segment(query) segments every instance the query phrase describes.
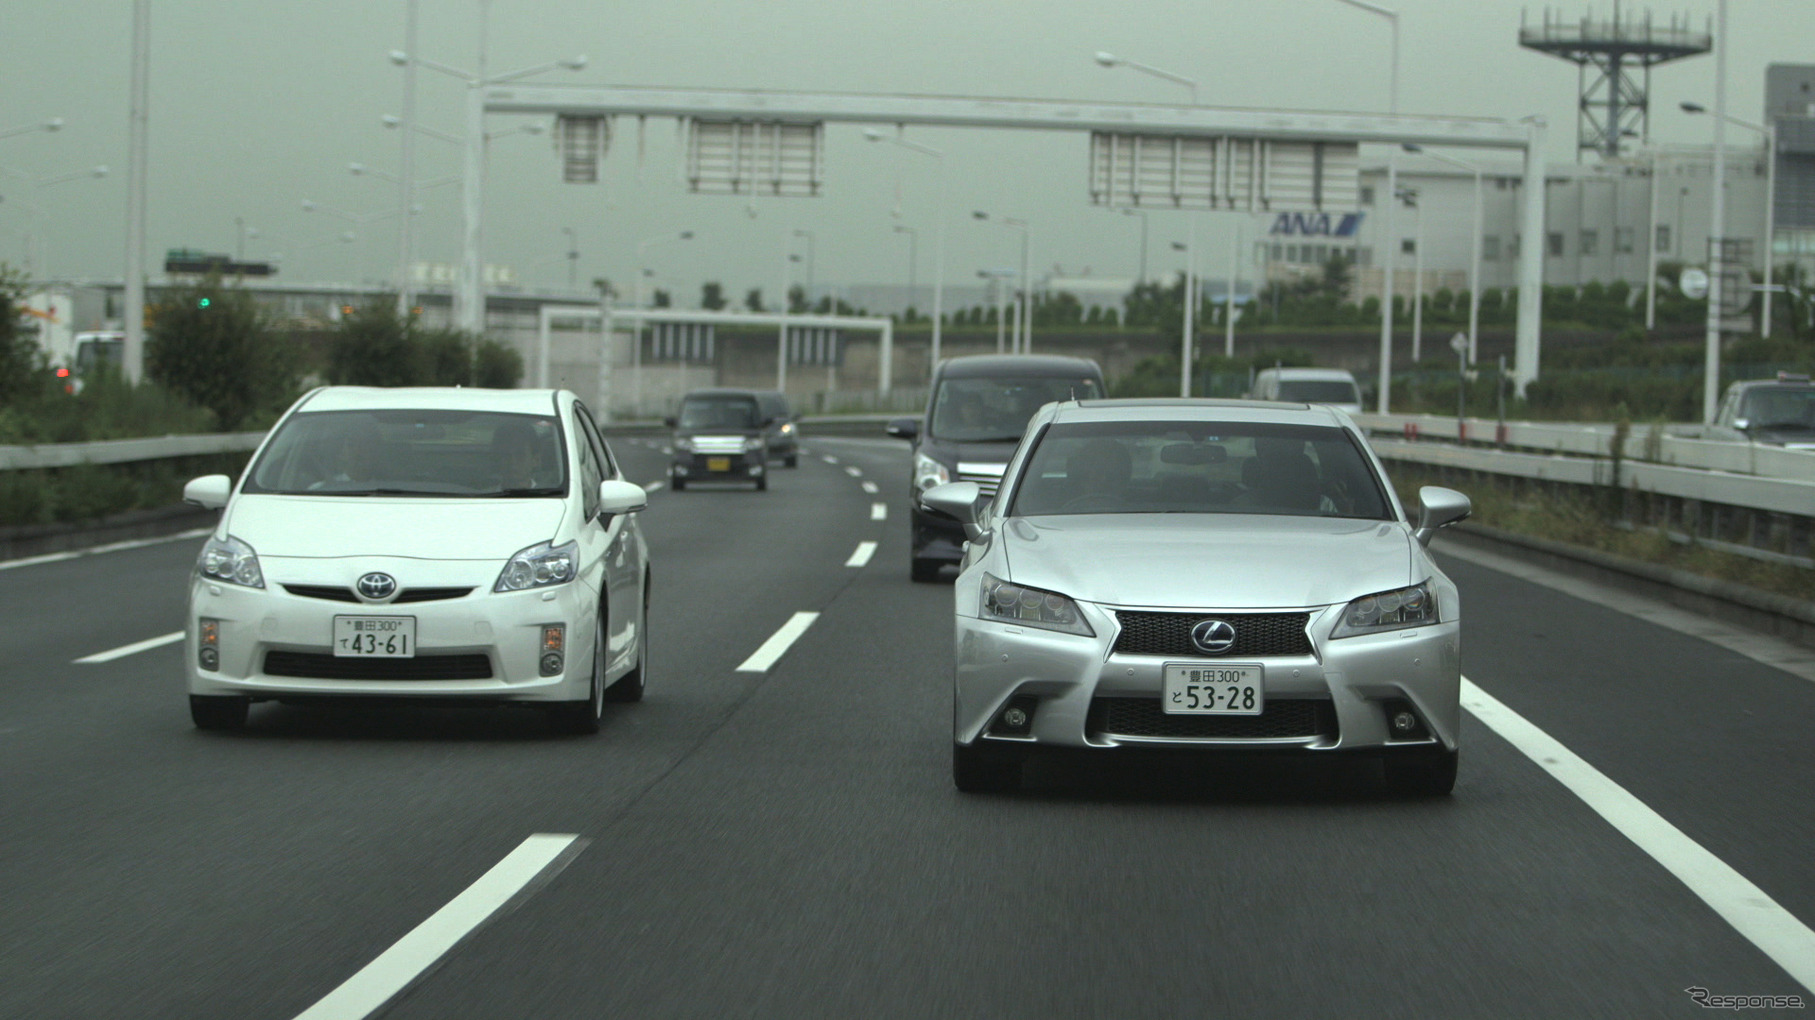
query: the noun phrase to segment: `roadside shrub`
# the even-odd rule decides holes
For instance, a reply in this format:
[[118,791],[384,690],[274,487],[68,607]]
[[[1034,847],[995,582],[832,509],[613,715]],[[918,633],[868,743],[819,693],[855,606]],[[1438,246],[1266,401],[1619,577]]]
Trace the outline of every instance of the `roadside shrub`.
[[270,422],[299,394],[299,360],[294,349],[276,338],[268,319],[248,294],[236,287],[225,287],[218,276],[170,291],[153,310],[153,324],[145,352],[146,377],[192,403],[213,411],[221,429],[236,430]]

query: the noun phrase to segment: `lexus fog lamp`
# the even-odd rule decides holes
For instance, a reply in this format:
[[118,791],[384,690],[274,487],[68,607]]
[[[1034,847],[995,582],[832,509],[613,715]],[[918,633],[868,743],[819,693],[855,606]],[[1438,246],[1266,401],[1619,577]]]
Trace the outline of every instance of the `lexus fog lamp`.
[[494,592],[520,591],[566,583],[574,579],[577,574],[578,542],[571,541],[560,546],[553,546],[546,541],[518,552],[510,559],[494,585]]
[[1331,636],[1337,638],[1417,627],[1439,622],[1437,608],[1427,582],[1409,587],[1371,594],[1354,600],[1345,609]]
[[945,465],[921,453],[915,453],[913,469],[914,483],[916,491],[923,491],[951,481],[950,472]]
[[208,579],[258,589],[265,587],[261,569],[255,552],[247,543],[230,536],[225,539],[210,538],[201,551],[196,568],[199,575]]
[[1085,636],[1094,636],[1094,632],[1083,618],[1074,601],[1062,594],[1010,583],[985,572],[980,589],[980,614],[983,618]]

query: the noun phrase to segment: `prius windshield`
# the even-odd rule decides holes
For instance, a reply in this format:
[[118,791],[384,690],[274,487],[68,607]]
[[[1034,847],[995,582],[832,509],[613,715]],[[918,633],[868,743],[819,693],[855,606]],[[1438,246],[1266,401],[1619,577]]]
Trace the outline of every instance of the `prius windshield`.
[[285,421],[252,468],[243,492],[344,497],[389,496],[474,497],[556,497],[566,495],[566,459],[560,430],[555,417],[495,412],[442,410],[360,410],[294,414]]
[[1043,431],[1022,472],[1009,513],[1014,516],[1114,513],[1230,513],[1392,519],[1392,512],[1383,485],[1351,434],[1341,428],[1280,424],[1159,421],[1059,423]]

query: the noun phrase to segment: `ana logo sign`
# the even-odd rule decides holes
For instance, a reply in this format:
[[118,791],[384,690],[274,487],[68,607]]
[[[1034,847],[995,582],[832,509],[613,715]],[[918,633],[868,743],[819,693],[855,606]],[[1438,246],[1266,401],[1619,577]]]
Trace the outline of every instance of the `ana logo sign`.
[[1268,234],[1274,236],[1332,237],[1346,238],[1355,236],[1363,213],[1279,213],[1275,218]]

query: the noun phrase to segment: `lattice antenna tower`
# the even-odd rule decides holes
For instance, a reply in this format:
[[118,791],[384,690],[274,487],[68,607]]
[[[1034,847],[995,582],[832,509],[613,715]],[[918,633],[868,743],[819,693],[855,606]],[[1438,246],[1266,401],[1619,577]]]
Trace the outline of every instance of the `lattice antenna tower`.
[[1648,114],[1651,70],[1654,65],[1709,52],[1712,44],[1712,30],[1693,31],[1688,15],[1672,16],[1668,25],[1655,23],[1649,10],[1641,16],[1624,17],[1616,0],[1611,19],[1597,20],[1590,11],[1577,20],[1566,19],[1560,11],[1544,8],[1541,22],[1529,25],[1522,11],[1520,46],[1576,63],[1579,77],[1578,150],[1590,150],[1608,159],[1618,159],[1625,138],[1648,140]]

